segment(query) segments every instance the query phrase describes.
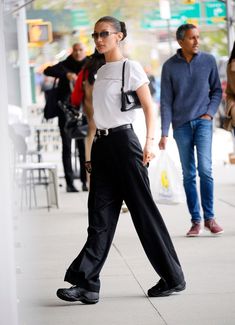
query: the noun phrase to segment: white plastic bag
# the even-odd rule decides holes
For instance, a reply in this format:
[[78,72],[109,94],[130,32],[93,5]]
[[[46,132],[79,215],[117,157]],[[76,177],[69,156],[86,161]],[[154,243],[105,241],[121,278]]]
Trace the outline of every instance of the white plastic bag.
[[176,204],[181,203],[185,201],[185,197],[183,188],[182,179],[173,161],[165,150],[161,150],[160,156],[158,160],[151,162],[149,169],[150,188],[155,202],[162,204]]

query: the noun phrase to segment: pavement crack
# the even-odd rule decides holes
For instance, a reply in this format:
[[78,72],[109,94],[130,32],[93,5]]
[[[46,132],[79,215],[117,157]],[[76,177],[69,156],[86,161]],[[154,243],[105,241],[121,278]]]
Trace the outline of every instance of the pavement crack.
[[145,291],[135,274],[128,262],[123,255],[116,245],[113,242],[112,245],[127,267],[131,273],[133,277],[139,286],[145,296],[146,297],[153,308],[157,313],[161,319],[162,319],[163,323],[167,325],[167,323],[166,321],[158,310],[156,306],[153,304],[151,300],[147,295]]

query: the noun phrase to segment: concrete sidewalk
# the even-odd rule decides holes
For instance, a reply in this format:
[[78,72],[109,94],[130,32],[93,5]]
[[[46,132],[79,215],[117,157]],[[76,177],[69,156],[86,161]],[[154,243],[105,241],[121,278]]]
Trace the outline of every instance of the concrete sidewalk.
[[43,208],[23,211],[15,220],[17,272],[17,285],[19,301],[19,325],[71,325],[75,324],[90,325],[156,325],[160,324],[177,325],[199,324],[204,325],[231,325],[235,324],[235,209],[235,165],[215,166],[215,209],[218,221],[225,229],[224,236],[214,237],[205,231],[200,238],[186,238],[185,234],[190,225],[189,215],[185,204],[172,206],[158,205],[168,227],[184,270],[188,288],[182,293],[163,298],[150,298],[146,296],[147,289],[157,282],[158,278],[147,259],[140,244],[132,224],[129,213],[121,214],[117,230],[110,253],[101,275],[101,289],[100,302],[95,305],[84,305],[80,303],[67,303],[58,299],[55,294],[57,288],[70,286],[62,281],[66,268],[81,249],[86,239],[87,219],[87,193],[65,193],[63,188],[60,189],[61,209],[52,208],[50,212]]

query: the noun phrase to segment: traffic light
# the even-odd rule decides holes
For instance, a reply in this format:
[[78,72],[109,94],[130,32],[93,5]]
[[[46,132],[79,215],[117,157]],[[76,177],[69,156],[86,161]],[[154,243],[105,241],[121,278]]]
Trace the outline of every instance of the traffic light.
[[185,21],[189,24],[192,24],[196,26],[200,25],[199,24],[199,20],[196,18],[189,18]]
[[184,0],[183,3],[186,4],[190,4],[188,5],[192,4],[195,4],[196,2],[196,0]]
[[36,21],[34,23],[32,19],[31,21],[28,22],[28,41],[29,45],[41,46],[44,44],[52,41],[52,27],[50,22],[46,22],[38,20],[34,20]]

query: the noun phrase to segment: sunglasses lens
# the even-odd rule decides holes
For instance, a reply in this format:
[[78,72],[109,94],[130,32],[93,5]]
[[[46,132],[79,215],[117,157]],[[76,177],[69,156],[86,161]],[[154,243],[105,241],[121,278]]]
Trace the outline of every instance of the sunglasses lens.
[[97,32],[96,32],[91,35],[93,39],[97,40],[99,37],[102,38],[107,38],[110,34],[110,32],[108,31],[103,31],[99,33]]
[[103,38],[107,38],[109,36],[109,32],[108,31],[104,31],[100,33],[100,37]]

